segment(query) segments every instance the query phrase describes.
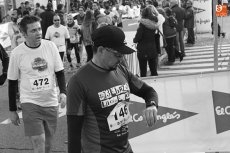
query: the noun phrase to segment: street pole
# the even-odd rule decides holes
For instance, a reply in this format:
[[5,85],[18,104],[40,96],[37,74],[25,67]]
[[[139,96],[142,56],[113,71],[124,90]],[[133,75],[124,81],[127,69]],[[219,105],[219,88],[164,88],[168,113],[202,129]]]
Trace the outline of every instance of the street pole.
[[213,14],[213,25],[214,41],[214,71],[218,71],[218,25],[217,21],[216,10],[217,0],[212,0],[212,6],[213,12],[212,10]]

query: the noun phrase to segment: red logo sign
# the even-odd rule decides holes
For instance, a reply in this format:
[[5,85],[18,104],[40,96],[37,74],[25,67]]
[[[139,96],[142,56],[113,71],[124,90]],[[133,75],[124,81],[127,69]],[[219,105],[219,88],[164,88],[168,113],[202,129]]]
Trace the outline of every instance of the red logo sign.
[[227,10],[228,12],[227,5],[216,5],[216,16],[227,16],[228,13]]

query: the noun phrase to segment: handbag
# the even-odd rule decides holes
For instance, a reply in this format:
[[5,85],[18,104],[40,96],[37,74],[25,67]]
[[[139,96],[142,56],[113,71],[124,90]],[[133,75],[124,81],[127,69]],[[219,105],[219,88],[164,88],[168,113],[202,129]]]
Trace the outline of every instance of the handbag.
[[[166,48],[167,46],[166,38],[164,36],[162,32],[158,29],[157,30],[158,37],[157,35],[158,38],[159,36],[158,40],[159,38],[158,42],[159,40],[159,44],[160,44],[160,36],[162,36],[163,40],[163,48]],[[159,47],[160,47],[161,46],[159,46]]]

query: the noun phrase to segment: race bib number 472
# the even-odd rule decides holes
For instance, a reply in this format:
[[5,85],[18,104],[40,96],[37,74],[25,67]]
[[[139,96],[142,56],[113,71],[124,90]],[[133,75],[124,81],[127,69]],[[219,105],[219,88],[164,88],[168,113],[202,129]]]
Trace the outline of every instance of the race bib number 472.
[[37,78],[30,79],[30,84],[32,93],[33,92],[37,92],[51,89],[52,87],[52,78],[49,74],[49,76],[45,76]]
[[131,119],[131,115],[130,114],[128,105],[124,102],[119,102],[121,103],[118,103],[107,118],[107,120],[110,131],[112,131],[120,128],[120,127],[129,123]]

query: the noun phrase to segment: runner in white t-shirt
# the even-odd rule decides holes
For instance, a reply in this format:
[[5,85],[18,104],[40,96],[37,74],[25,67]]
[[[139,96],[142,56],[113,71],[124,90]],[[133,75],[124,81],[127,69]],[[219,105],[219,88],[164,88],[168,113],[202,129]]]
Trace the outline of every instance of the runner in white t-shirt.
[[46,32],[45,39],[50,40],[55,43],[59,50],[59,54],[60,54],[62,60],[63,60],[64,54],[66,51],[66,41],[70,42],[70,37],[69,32],[67,28],[67,27],[64,26],[60,24],[60,17],[58,15],[54,15],[53,20],[54,24],[48,27],[48,28]]
[[[25,39],[25,42],[16,47],[11,53],[7,77],[9,81],[8,88],[9,93],[10,119],[14,125],[19,126],[20,122],[16,104],[17,82],[20,79],[20,97],[25,135],[29,137],[33,144],[34,152],[46,153],[50,153],[54,134],[57,126],[58,106],[58,102],[60,102],[62,107],[65,107],[66,97],[66,88],[63,64],[59,55],[59,51],[54,43],[46,40],[42,40],[42,33],[40,19],[34,16],[25,16],[21,21],[20,28]],[[59,87],[60,92],[59,96],[57,90],[55,76]]]

